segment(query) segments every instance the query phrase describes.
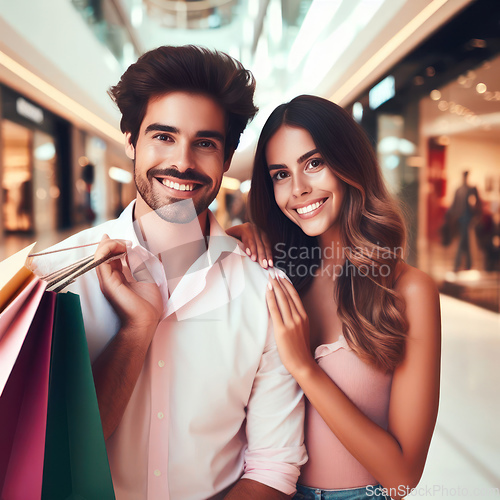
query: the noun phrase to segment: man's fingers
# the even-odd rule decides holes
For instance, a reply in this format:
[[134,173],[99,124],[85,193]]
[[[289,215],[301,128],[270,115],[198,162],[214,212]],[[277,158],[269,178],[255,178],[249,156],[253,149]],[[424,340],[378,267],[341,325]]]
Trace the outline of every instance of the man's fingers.
[[94,261],[97,261],[103,258],[117,256],[119,256],[126,252],[127,247],[123,241],[114,239],[110,239],[108,235],[104,234],[100,242],[94,255]]

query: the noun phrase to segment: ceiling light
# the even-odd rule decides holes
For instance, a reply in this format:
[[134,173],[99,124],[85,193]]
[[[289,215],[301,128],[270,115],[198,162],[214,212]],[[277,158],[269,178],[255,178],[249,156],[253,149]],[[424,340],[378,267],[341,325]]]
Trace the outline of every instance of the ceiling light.
[[108,172],[109,177],[114,180],[120,183],[127,184],[131,183],[133,179],[133,175],[129,171],[116,167],[111,167]]
[[34,154],[35,158],[41,161],[48,161],[54,158],[56,150],[53,142],[47,142],[35,148]]
[[231,190],[237,190],[240,188],[240,184],[241,184],[239,180],[235,178],[224,176],[222,180],[222,182],[221,186],[224,188]]
[[123,144],[123,134],[116,128],[62,92],[35,74],[1,51],[0,52],[0,64],[33,87],[41,92],[51,99],[65,108],[73,115],[77,116],[90,125],[109,138],[114,140],[121,145]]
[[476,85],[476,89],[477,93],[482,94],[486,93],[487,87],[484,83],[479,83]]
[[430,98],[435,101],[436,101],[440,100],[441,96],[441,92],[439,90],[433,89],[430,94]]
[[385,44],[363,65],[349,78],[344,83],[329,99],[341,105],[344,99],[365,80],[398,48],[430,18],[444,5],[449,1],[447,0],[433,0],[405,26]]
[[248,193],[251,187],[251,182],[250,180],[246,180],[242,182],[241,181],[240,187],[241,188],[239,188],[242,193]]

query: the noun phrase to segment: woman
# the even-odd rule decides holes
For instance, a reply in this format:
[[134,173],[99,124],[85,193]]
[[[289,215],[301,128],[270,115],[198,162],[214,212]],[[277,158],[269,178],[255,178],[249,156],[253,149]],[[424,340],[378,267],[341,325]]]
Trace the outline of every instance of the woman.
[[[386,190],[373,150],[361,129],[343,109],[329,101],[314,96],[300,96],[274,110],[265,124],[257,148],[249,200],[253,222],[269,237],[274,248],[275,265],[287,273],[293,284],[284,279],[271,278],[267,298],[282,362],[302,388],[307,398],[306,415],[306,442],[309,458],[301,473],[296,499],[343,499],[403,497],[417,484],[422,474],[437,415],[439,394],[440,342],[439,298],[434,283],[428,276],[404,262],[405,226],[397,206]],[[254,260],[258,257],[264,267],[272,266],[272,259],[256,229],[247,225],[230,231],[241,236]]]

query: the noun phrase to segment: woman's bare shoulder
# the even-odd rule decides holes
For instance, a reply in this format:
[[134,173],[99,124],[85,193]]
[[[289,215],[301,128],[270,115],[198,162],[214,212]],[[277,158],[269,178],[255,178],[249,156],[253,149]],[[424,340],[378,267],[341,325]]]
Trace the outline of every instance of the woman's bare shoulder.
[[401,294],[406,300],[423,295],[427,297],[435,297],[439,295],[435,281],[426,273],[404,262],[400,262],[396,269],[396,277],[395,290]]

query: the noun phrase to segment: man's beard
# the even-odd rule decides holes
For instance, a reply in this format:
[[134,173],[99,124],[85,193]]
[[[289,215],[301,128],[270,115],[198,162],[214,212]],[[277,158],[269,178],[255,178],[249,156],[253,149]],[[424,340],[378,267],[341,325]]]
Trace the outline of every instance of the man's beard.
[[[175,169],[161,169],[158,168],[147,171],[147,180],[139,176],[134,172],[134,178],[137,190],[146,203],[159,217],[168,222],[180,224],[185,224],[190,222],[207,209],[216,196],[221,185],[215,187],[212,179],[195,171],[189,170],[181,173]],[[207,186],[214,186],[209,190],[201,197],[183,199],[169,198],[165,203],[165,197],[158,194],[153,188],[153,183],[157,182],[154,177],[159,175],[163,175],[178,179],[186,183],[193,181],[202,182],[202,186],[197,189],[203,189]]]

